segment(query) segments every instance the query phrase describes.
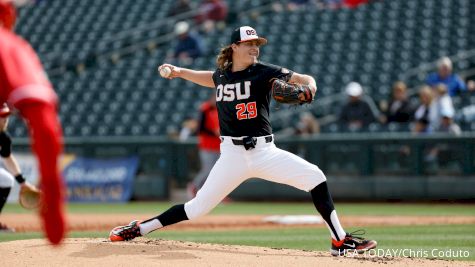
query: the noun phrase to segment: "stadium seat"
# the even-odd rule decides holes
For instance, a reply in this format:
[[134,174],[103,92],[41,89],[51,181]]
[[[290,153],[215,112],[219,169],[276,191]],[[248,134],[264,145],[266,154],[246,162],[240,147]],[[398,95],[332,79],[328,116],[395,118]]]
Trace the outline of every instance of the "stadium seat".
[[[156,68],[164,60],[173,42],[132,50],[128,53],[117,57],[111,57],[109,53],[117,53],[127,47],[149,41],[154,42],[173,27],[149,27],[163,20],[175,1],[171,0],[155,1],[135,0],[133,4],[117,5],[110,1],[42,1],[37,4],[21,8],[17,31],[29,41],[38,52],[61,100],[61,115],[66,136],[106,135],[165,135],[168,127],[179,129],[183,120],[196,112],[201,102],[209,97],[209,91],[185,81],[168,81],[157,77]],[[317,97],[335,96],[340,93],[345,84],[352,80],[358,80],[376,100],[388,98],[391,84],[411,69],[446,55],[452,55],[475,47],[475,29],[472,25],[473,1],[399,0],[379,1],[353,9],[321,9],[270,11],[262,12],[257,19],[246,16],[248,10],[266,4],[267,0],[245,1],[227,1],[230,10],[244,13],[237,21],[204,36],[209,53],[195,61],[191,67],[213,70],[217,46],[227,43],[229,32],[241,24],[255,25],[259,32],[269,40],[269,44],[262,48],[262,60],[315,76],[319,89]],[[282,121],[289,109],[274,110],[272,118],[276,131],[286,126]],[[319,116],[336,115],[339,109],[316,104],[311,107]],[[406,82],[411,88],[424,82],[425,74],[407,78]],[[468,59],[454,63],[455,72],[466,69],[473,64]],[[14,135],[27,136],[23,125],[15,123],[10,126]],[[330,132],[345,131],[337,126],[331,124],[321,129]],[[80,124],[88,121],[100,123],[94,129]],[[375,126],[369,127],[367,131],[385,131]],[[455,106],[468,104],[455,98]],[[396,130],[396,126],[387,127],[388,131]],[[101,114],[94,118],[90,113]],[[179,111],[177,115],[172,115],[173,111]]]

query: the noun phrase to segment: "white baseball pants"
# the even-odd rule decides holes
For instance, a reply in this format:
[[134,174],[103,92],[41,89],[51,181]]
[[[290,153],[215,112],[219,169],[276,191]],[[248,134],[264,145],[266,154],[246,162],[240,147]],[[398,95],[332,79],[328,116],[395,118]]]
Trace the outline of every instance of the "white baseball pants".
[[2,188],[6,188],[13,187],[14,183],[14,179],[13,175],[3,168],[0,168],[0,187]]
[[222,137],[222,142],[220,147],[221,153],[220,157],[212,169],[202,188],[197,193],[196,197],[185,204],[185,211],[189,220],[199,217],[208,213],[224,199],[229,194],[242,183],[249,178],[256,177],[270,181],[289,185],[308,192],[314,188],[319,184],[326,181],[326,177],[318,167],[291,153],[276,147],[273,141],[266,143],[265,137],[257,137],[257,143],[254,149],[247,150],[241,145],[235,145],[231,140],[240,138]]

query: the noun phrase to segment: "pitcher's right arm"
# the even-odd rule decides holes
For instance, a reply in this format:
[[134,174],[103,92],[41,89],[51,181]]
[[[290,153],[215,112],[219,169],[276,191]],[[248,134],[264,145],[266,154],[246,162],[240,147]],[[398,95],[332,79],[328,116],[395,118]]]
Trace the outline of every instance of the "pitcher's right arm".
[[170,64],[164,64],[158,67],[159,73],[161,69],[167,67],[171,69],[171,74],[166,78],[170,79],[177,78],[181,78],[192,82],[202,86],[211,88],[215,89],[215,85],[213,79],[212,80],[213,72],[211,71],[198,71],[190,69],[178,67]]

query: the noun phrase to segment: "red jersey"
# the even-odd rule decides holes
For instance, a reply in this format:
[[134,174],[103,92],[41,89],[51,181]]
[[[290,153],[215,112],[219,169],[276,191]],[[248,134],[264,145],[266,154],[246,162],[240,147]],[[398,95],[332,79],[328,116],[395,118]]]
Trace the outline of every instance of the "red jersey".
[[55,104],[57,101],[57,97],[36,54],[29,44],[24,40],[10,31],[0,27],[0,104],[6,102],[13,106],[25,99],[51,103]]
[[200,149],[215,151],[219,152],[221,140],[215,133],[219,133],[219,122],[217,109],[215,106],[211,106],[207,101],[200,107],[201,114],[199,132],[198,136],[199,144]]

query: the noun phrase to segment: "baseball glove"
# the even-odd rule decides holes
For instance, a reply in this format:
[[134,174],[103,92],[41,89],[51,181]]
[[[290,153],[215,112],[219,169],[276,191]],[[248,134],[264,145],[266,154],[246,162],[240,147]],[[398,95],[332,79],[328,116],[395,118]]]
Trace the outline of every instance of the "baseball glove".
[[[277,101],[281,103],[290,104],[298,104],[311,103],[314,98],[312,91],[308,85],[297,84],[293,83],[288,83],[282,80],[278,79],[274,79],[272,82],[272,92],[273,98]],[[303,96],[302,98],[300,97],[301,93]]]
[[22,186],[20,190],[19,198],[19,202],[22,207],[26,209],[35,209],[39,207],[40,205],[40,197],[41,191],[36,188],[37,187],[31,186]]

